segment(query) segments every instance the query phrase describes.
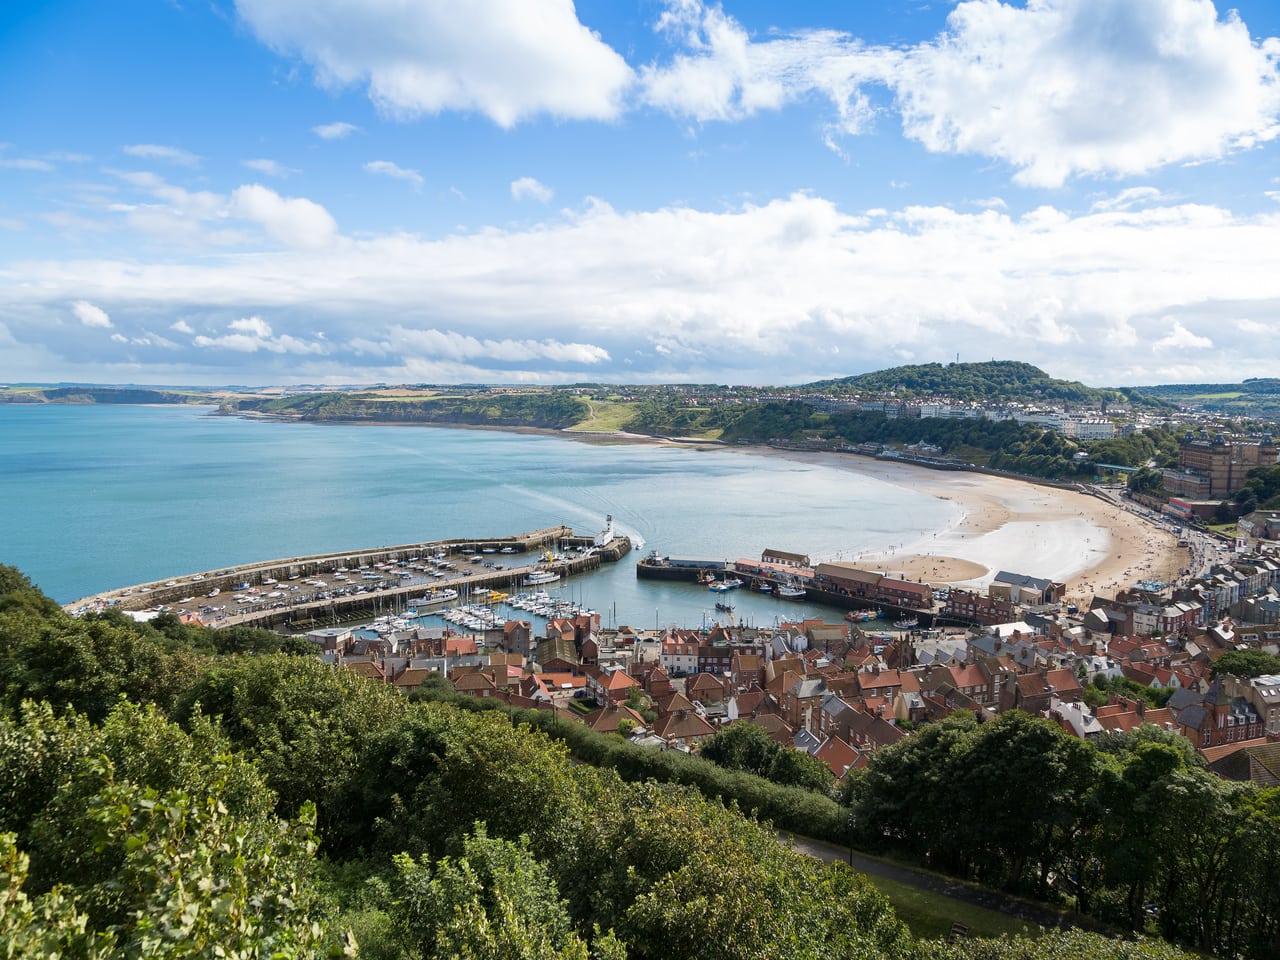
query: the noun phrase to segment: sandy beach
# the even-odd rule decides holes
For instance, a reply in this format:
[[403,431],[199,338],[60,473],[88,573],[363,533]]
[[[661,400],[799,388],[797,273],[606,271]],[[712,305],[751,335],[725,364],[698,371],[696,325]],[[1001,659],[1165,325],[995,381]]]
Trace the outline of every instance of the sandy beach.
[[921,539],[898,544],[888,553],[864,553],[848,559],[864,567],[938,585],[983,589],[1000,570],[1065,582],[1069,601],[1086,601],[1095,594],[1109,595],[1140,580],[1171,581],[1188,562],[1188,553],[1171,533],[1093,495],[978,473],[938,471],[908,464],[887,462],[852,454],[792,451],[766,447],[721,447],[714,448],[833,466],[949,501],[959,508],[960,519],[952,526]]

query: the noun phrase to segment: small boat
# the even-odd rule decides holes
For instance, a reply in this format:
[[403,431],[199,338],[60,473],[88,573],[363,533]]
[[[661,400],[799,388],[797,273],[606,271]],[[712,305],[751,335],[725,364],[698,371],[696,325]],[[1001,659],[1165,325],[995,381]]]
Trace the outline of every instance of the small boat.
[[910,630],[919,627],[919,620],[915,617],[909,618],[904,618],[894,621],[893,625],[895,629],[902,630]]
[[218,596],[220,592],[219,588],[215,587],[210,591],[208,592],[207,597],[212,598]]
[[708,589],[717,592],[725,592],[729,590],[736,589],[742,586],[743,581],[737,578],[729,578],[718,581],[714,581],[708,584]]
[[560,574],[556,572],[547,570],[540,570],[532,573],[525,577],[523,583],[527,586],[534,586],[556,582],[560,580]]
[[756,590],[761,593],[766,594],[772,594],[773,586],[769,581],[761,580],[756,583]]
[[718,601],[715,603],[715,607],[718,611],[727,612],[733,612],[734,606],[728,602],[722,601]]
[[792,582],[778,585],[775,591],[775,595],[780,599],[797,600],[803,600],[807,594],[804,587],[797,583]]

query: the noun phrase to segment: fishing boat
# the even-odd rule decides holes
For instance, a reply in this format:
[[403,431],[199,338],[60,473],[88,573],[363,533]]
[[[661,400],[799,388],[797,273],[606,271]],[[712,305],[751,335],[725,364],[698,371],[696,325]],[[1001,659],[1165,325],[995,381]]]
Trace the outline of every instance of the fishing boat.
[[919,621],[917,617],[910,617],[904,618],[894,621],[893,625],[895,629],[902,630],[910,630],[919,627]]
[[796,600],[801,600],[805,599],[806,593],[805,588],[801,585],[795,582],[778,584],[774,595],[781,599]]
[[729,590],[736,589],[742,586],[743,581],[737,578],[728,578],[720,581],[714,581],[708,584],[708,589],[715,592],[725,592]]
[[733,612],[734,606],[728,602],[722,601],[718,601],[715,603],[715,607],[718,611],[727,612]]
[[848,622],[862,623],[871,621],[881,616],[881,612],[878,610],[862,609],[864,610],[852,610],[846,613],[845,618]]
[[561,578],[559,573],[547,570],[541,570],[531,573],[525,577],[523,584],[527,586],[534,586],[552,583],[560,580]]
[[761,580],[756,583],[756,590],[761,593],[766,594],[772,594],[773,586],[768,580]]

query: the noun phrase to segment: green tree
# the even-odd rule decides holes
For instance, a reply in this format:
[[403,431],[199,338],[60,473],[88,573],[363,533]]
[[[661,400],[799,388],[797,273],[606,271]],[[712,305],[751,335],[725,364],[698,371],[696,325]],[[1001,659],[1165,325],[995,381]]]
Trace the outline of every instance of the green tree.
[[14,834],[23,860],[8,856],[8,902],[35,893],[34,917],[54,936],[79,937],[77,949],[106,944],[116,955],[138,957],[308,957],[328,953],[309,876],[312,846],[309,809],[297,823],[282,823],[271,813],[271,796],[246,760],[232,756],[209,724],[198,725],[193,737],[163,719],[155,709],[120,703],[99,728],[74,713],[55,716],[47,704],[28,706],[19,721],[0,721],[0,828]]
[[1280,658],[1263,650],[1247,649],[1228,650],[1213,663],[1214,677],[1227,676],[1250,678],[1266,675],[1280,674]]
[[344,807],[359,772],[367,745],[407,714],[408,702],[392,687],[371,682],[348,671],[333,668],[314,658],[277,655],[230,658],[207,670],[181,697],[174,713],[183,724],[200,715],[216,716],[233,745],[252,754],[278,800],[279,815],[294,818],[308,801],[317,805],[319,830],[326,843],[334,841],[349,817]]
[[[462,855],[433,862],[427,857],[414,860],[403,853],[394,858],[396,876],[390,899],[393,919],[404,940],[411,943],[423,960],[468,960],[491,957],[495,960],[588,960],[588,945],[575,933],[550,871],[531,854],[527,836],[515,842],[488,837],[483,824],[477,824],[474,834],[464,838]],[[595,956],[625,958],[625,951],[612,935],[601,937]]]

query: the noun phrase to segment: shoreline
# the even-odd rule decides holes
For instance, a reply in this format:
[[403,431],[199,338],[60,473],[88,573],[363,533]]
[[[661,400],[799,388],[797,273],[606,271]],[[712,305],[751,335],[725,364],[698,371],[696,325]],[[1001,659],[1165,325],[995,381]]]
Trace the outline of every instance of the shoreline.
[[851,452],[790,450],[761,444],[731,444],[695,438],[675,439],[615,431],[586,431],[526,426],[410,422],[314,421],[231,412],[218,414],[285,423],[322,423],[480,430],[545,436],[598,445],[641,445],[770,457],[847,471],[954,504],[960,514],[950,527],[909,543],[898,544],[887,553],[860,552],[851,560],[862,567],[932,584],[983,591],[1000,570],[1066,583],[1067,601],[1086,604],[1095,594],[1111,594],[1140,580],[1172,581],[1187,563],[1188,555],[1173,535],[1094,495],[1018,479],[965,471],[938,471],[908,463],[880,460]]

